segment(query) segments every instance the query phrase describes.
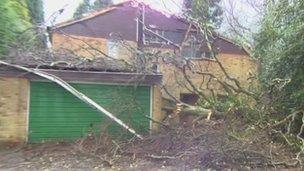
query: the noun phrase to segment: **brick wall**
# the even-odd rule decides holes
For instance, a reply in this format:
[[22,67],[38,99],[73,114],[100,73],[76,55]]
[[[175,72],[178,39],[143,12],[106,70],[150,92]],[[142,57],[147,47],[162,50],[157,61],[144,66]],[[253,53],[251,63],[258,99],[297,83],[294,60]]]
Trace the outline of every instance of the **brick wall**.
[[[65,52],[69,53],[73,53],[79,56],[88,58],[92,58],[105,57],[102,53],[108,54],[108,43],[107,39],[99,38],[91,38],[79,36],[70,35],[68,36],[63,34],[53,33],[52,36],[52,45],[54,50],[65,53]],[[127,49],[130,45],[130,47],[135,47],[137,43],[129,41],[125,41],[125,45],[119,45],[118,50],[118,56],[122,59],[129,60],[132,55],[131,51]]]
[[[237,54],[222,53],[218,55],[218,58],[221,62],[225,68],[228,74],[237,79],[241,82],[242,86],[247,87],[251,86],[253,87],[257,85],[257,80],[253,81],[248,78],[250,78],[257,73],[257,62],[248,56]],[[58,33],[53,33],[53,48],[56,50],[69,49],[78,55],[87,57],[91,58],[95,56],[96,57],[102,57],[99,52],[90,51],[90,54],[87,50],[88,45],[85,43],[88,43],[95,48],[100,50],[108,54],[107,40],[99,38],[90,38],[86,37],[74,36],[69,37]],[[181,93],[188,93],[188,91],[184,84],[189,87],[186,82],[182,75],[181,71],[169,64],[162,63],[161,61],[160,66],[160,71],[163,75],[163,83],[167,88],[169,92],[177,98],[179,98]],[[224,74],[217,64],[214,60],[192,60],[193,66],[203,72],[209,72],[213,74],[222,80],[229,81],[225,78]],[[204,89],[206,93],[210,93],[207,89],[207,85],[216,91],[217,94],[223,92],[223,88],[216,81],[208,82],[208,77],[203,78],[201,75],[189,74],[190,78],[195,84],[200,86],[203,91]],[[122,45],[119,49],[119,58],[122,59],[128,60],[132,59],[132,52]],[[157,48],[147,48],[150,52],[155,52],[159,51],[166,56],[166,54],[173,54],[173,49]],[[136,48],[136,42],[126,41],[127,45],[131,47]],[[167,98],[169,97],[163,91],[163,96]],[[84,49],[79,48],[84,46]]]
[[0,141],[19,142],[25,142],[27,138],[27,122],[28,110],[29,88],[29,84],[28,80],[20,78],[4,78],[0,77],[0,135]]
[[[253,88],[257,86],[257,82],[255,79],[251,79],[257,72],[257,62],[247,56],[236,55],[232,54],[219,54],[218,59],[222,64],[229,75],[239,80],[242,86],[248,88],[252,87]],[[189,93],[186,87],[191,88],[191,87],[187,82],[184,77],[181,70],[177,68],[173,67],[169,64],[161,63],[161,72],[164,73],[163,80],[164,85],[165,85],[170,93],[177,98],[180,98],[180,93]],[[212,60],[194,60],[190,65],[198,71],[203,72],[211,73],[221,80],[231,83],[233,83],[225,77],[224,73],[216,62]],[[217,81],[213,81],[209,82],[209,76],[205,76],[198,74],[192,74],[191,72],[187,72],[187,74],[191,80],[196,86],[201,88],[206,94],[211,93],[207,86],[215,91],[215,93],[223,93],[223,88]],[[170,97],[163,93],[166,98]]]

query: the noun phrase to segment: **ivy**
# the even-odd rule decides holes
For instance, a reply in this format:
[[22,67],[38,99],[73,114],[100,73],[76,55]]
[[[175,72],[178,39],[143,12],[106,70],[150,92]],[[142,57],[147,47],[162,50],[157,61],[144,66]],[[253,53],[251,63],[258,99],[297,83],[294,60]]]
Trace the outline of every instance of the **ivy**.
[[0,30],[0,57],[8,53],[8,46],[17,39],[18,35],[25,31],[27,29],[31,26],[29,12],[27,6],[26,0],[1,0],[0,3],[0,21],[1,25]]
[[304,39],[304,1],[291,0],[285,1],[269,2],[266,8],[266,13],[262,23],[261,31],[255,37],[256,42],[255,51],[256,57],[260,59],[262,67],[260,77],[261,82],[264,86],[267,89],[272,93],[272,97],[275,101],[274,109],[280,113],[287,114],[295,110],[304,110]]

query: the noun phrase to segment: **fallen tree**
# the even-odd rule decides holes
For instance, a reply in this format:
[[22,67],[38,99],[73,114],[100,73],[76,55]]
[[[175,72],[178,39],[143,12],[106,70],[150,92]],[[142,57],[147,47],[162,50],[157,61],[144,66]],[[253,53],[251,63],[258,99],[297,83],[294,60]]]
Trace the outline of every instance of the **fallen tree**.
[[203,119],[209,120],[212,118],[210,117],[217,119],[223,118],[224,114],[225,113],[219,112],[219,111],[206,108],[203,107],[198,105],[191,105],[184,103],[179,100],[175,99],[176,100],[167,99],[163,98],[163,99],[165,102],[163,109],[165,111],[166,111],[169,116],[169,118],[184,118],[190,116],[194,116],[194,118],[192,122],[192,124],[196,124],[199,121]]

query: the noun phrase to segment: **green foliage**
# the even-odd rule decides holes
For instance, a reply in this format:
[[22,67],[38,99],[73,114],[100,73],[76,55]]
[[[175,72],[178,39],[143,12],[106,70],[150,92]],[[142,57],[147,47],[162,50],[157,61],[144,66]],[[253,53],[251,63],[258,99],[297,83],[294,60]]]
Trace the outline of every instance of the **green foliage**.
[[189,14],[192,18],[197,19],[199,23],[206,23],[206,22],[213,26],[218,27],[220,27],[221,24],[223,19],[222,17],[223,13],[222,7],[220,5],[221,0],[184,0],[184,6],[186,10],[186,14]]
[[44,48],[45,46],[45,42],[46,38],[44,34],[40,32],[42,31],[41,30],[38,26],[42,25],[44,22],[44,16],[43,5],[43,1],[41,0],[27,0],[28,7],[32,25],[35,26],[32,30],[28,32],[29,33],[24,35],[27,36],[28,36],[28,34],[36,35],[33,37],[26,40],[30,40],[25,43],[25,46],[29,45],[31,46],[35,46],[35,48],[39,47],[40,48]]
[[30,18],[27,7],[26,0],[1,0],[0,3],[0,21],[1,25],[0,30],[0,56],[2,56],[7,53],[7,49],[8,45],[16,40],[19,34],[23,32],[31,26],[30,22]]
[[92,8],[95,10],[107,7],[113,4],[112,0],[95,0],[95,2],[93,4]]
[[41,0],[27,0],[27,3],[29,11],[31,18],[31,23],[34,24],[39,24],[44,22],[44,16],[43,5],[43,1]]
[[257,107],[254,100],[250,97],[242,95],[237,95],[227,94],[225,95],[218,95],[211,97],[209,102],[205,101],[204,99],[200,99],[198,103],[199,106],[204,108],[211,109],[223,113],[227,116],[230,114],[239,118],[243,121],[250,124],[255,123],[253,124],[260,123],[265,123],[266,119],[263,112],[260,112]]
[[265,88],[267,88],[271,94],[271,98],[274,102],[274,109],[279,113],[288,114],[296,110],[304,110],[304,33],[304,1],[292,0],[282,0],[284,1],[269,2],[267,8],[260,33],[256,37],[256,55],[260,60],[262,65],[260,77],[261,81]]
[[82,17],[83,14],[89,12],[91,9],[90,0],[83,0],[83,2],[79,4],[79,5],[76,10],[73,16],[74,18],[78,18]]
[[79,4],[79,5],[76,10],[73,16],[75,18],[80,18],[84,15],[83,14],[96,10],[104,8],[109,6],[113,4],[112,0],[94,0],[93,4],[91,1],[92,0],[83,0],[83,2]]

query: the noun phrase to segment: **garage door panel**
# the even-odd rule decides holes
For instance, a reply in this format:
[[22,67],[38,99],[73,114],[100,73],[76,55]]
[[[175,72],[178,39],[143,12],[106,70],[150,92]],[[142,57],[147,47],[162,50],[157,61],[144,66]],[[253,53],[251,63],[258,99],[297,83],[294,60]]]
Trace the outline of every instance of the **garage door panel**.
[[[71,140],[85,136],[89,131],[93,131],[97,132],[107,127],[110,134],[114,136],[119,136],[127,132],[110,120],[104,115],[81,101],[59,86],[54,83],[46,82],[31,82],[30,118],[29,121],[29,141],[33,142],[38,141],[60,140],[64,139]],[[92,84],[70,84],[74,87],[114,114],[139,132],[142,133],[148,133],[150,124],[150,121],[145,116],[150,114],[150,88],[142,86],[135,87],[133,86],[106,85]]]

